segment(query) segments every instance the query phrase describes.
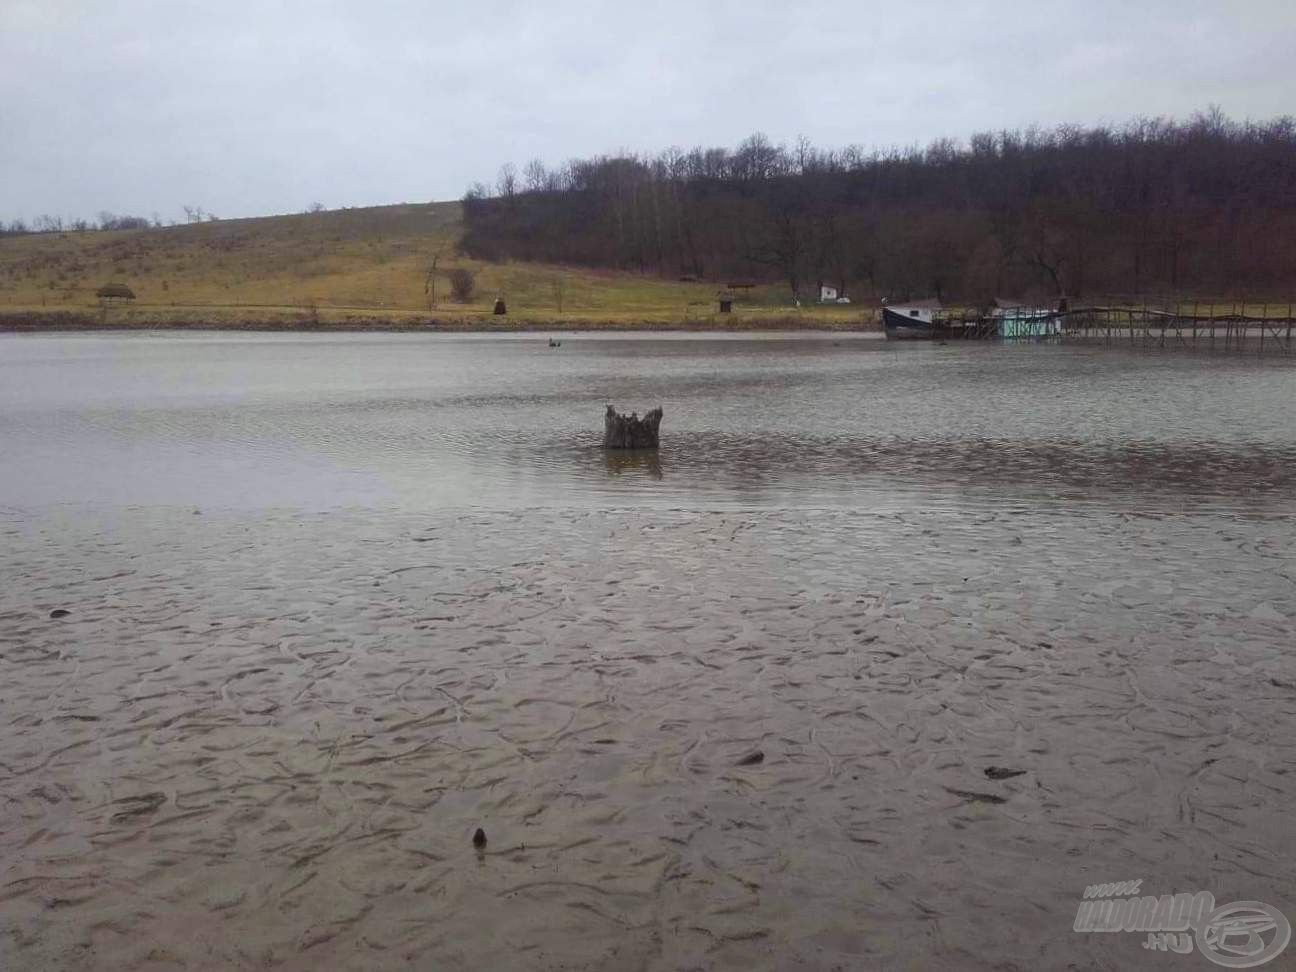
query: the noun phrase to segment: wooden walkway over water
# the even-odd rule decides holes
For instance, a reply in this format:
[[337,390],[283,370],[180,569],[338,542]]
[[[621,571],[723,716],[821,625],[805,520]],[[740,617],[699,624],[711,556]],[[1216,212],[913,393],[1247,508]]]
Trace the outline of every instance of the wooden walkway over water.
[[1239,350],[1289,354],[1296,353],[1296,304],[1236,304],[1229,306],[1218,304],[1181,304],[1168,306],[1134,305],[1088,306],[1040,315],[1027,323],[1024,334],[1019,321],[1017,338],[1046,337],[1063,340],[1080,340],[1139,347]]

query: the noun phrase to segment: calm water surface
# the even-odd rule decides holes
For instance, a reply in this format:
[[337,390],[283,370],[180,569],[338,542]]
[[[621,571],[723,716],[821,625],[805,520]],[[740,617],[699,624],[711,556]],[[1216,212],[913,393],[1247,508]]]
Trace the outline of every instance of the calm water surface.
[[[59,503],[325,509],[356,506],[403,509],[662,506],[903,508],[1093,503],[1133,508],[1288,506],[1294,494],[1296,371],[1287,360],[1035,346],[898,346],[865,337],[570,335],[554,350],[543,336],[154,334],[7,336],[0,343],[0,503],[22,508]],[[608,456],[598,446],[605,403],[629,410],[665,406],[664,445],[659,456]]]

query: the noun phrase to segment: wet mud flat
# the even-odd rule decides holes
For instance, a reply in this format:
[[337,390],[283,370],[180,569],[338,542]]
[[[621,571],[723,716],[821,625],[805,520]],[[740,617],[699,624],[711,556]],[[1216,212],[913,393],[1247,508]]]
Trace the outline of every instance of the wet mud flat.
[[1100,510],[932,513],[775,512],[221,513],[166,510],[31,512],[0,510],[0,964],[12,969],[785,968],[1133,968],[1146,960],[1137,935],[1079,935],[1070,929],[1085,885],[1142,878],[1144,895],[1210,889],[1218,900],[1257,899],[1293,913],[1296,783],[1296,532],[1290,517],[1201,514],[1138,516]]

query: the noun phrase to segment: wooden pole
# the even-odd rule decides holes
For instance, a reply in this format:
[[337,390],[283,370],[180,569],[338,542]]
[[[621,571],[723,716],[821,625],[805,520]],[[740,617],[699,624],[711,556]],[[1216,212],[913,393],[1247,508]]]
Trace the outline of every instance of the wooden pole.
[[435,309],[437,305],[436,288],[436,277],[437,265],[439,258],[439,251],[433,257],[424,290],[430,294],[430,309]]

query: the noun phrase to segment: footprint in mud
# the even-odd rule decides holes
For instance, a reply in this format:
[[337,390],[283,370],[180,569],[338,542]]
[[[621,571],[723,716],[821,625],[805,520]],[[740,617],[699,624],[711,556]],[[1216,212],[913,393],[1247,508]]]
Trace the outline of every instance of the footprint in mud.
[[949,793],[960,798],[969,803],[978,803],[1003,804],[1007,802],[1006,798],[997,795],[946,787],[944,789]]
[[113,823],[125,823],[135,818],[147,815],[153,812],[163,805],[167,799],[166,795],[160,792],[153,792],[124,798],[114,802],[125,807],[110,818]]

